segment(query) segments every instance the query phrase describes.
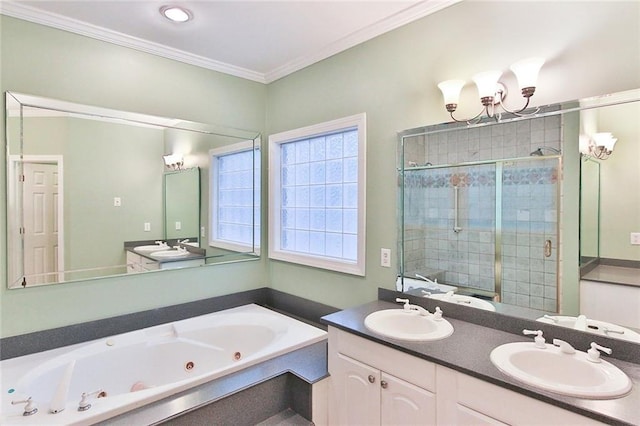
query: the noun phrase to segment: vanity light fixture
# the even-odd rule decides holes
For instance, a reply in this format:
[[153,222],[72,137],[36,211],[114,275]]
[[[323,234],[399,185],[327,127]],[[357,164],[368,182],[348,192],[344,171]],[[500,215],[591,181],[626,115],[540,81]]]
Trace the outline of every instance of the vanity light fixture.
[[507,89],[499,80],[502,75],[502,71],[487,71],[476,74],[472,78],[477,87],[483,109],[473,118],[462,120],[455,118],[453,114],[457,108],[461,90],[467,82],[463,80],[449,80],[439,83],[438,87],[442,91],[446,108],[454,121],[471,123],[475,120],[479,120],[483,113],[499,122],[501,113],[497,111],[499,105],[505,112],[520,116],[534,115],[540,109],[528,114],[521,113],[529,106],[530,99],[535,92],[537,79],[540,70],[545,61],[544,58],[536,57],[523,60],[513,64],[510,68],[515,75],[522,95],[526,101],[525,105],[517,111],[510,110],[503,104],[507,94]]
[[178,6],[172,5],[174,6],[164,6],[160,8],[160,13],[166,18],[172,21],[172,22],[183,23],[193,19],[193,14],[187,9]]
[[181,155],[175,154],[168,154],[163,156],[164,162],[165,164],[168,169],[177,170],[181,170],[184,164],[184,159]]
[[611,133],[607,132],[595,133],[588,139],[586,144],[581,147],[581,153],[587,156],[603,160],[607,159],[612,153],[617,140]]

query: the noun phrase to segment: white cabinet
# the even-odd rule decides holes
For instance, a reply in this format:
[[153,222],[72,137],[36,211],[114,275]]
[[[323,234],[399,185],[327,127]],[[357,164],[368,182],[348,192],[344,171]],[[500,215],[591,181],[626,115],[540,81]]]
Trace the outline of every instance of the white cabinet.
[[347,333],[329,328],[329,371],[331,375],[329,410],[329,425],[434,425],[436,401],[432,390],[435,383],[435,366],[430,363]]
[[585,315],[589,318],[596,318],[599,320],[613,323],[628,327],[636,328],[640,328],[640,287],[584,280],[580,280],[580,313]]
[[127,273],[135,273],[163,269],[173,269],[196,266],[200,266],[204,265],[204,258],[191,259],[175,261],[162,262],[158,262],[132,252],[126,250]]
[[560,425],[564,426],[575,425],[585,426],[603,424],[586,417],[540,401],[442,366],[437,366],[437,424],[442,425],[526,425]]
[[597,425],[602,424],[592,419],[487,382],[337,329],[329,326],[329,349],[328,358],[330,378],[328,425],[466,425]]

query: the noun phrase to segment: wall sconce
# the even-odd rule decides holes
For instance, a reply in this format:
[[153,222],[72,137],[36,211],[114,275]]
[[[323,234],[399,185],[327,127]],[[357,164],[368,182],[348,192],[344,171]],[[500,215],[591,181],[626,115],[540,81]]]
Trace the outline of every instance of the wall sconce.
[[603,160],[605,160],[612,154],[617,138],[613,137],[612,133],[605,132],[603,133],[594,133],[581,148],[581,153],[588,156]]
[[449,80],[439,83],[438,87],[442,91],[446,108],[454,121],[469,123],[479,118],[484,113],[490,118],[500,119],[500,115],[497,111],[498,104],[506,112],[519,116],[531,115],[537,113],[539,109],[530,114],[520,114],[527,108],[536,88],[537,76],[546,59],[537,57],[523,60],[511,65],[511,70],[516,76],[522,95],[526,101],[525,105],[517,111],[508,110],[503,103],[507,95],[506,87],[498,81],[502,75],[502,71],[488,71],[476,74],[472,78],[477,87],[481,103],[483,108],[475,117],[464,120],[457,119],[452,115],[457,108],[461,90],[467,81],[461,80]]
[[180,170],[184,164],[184,160],[182,156],[177,154],[166,154],[168,155],[163,155],[164,162],[167,168],[174,170]]

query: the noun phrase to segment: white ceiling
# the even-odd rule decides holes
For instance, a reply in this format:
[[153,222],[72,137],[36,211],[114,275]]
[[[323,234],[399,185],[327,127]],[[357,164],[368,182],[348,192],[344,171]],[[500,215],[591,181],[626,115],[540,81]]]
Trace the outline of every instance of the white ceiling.
[[[261,0],[112,0],[108,1],[98,0],[0,0],[0,12],[6,15],[62,29],[263,83],[268,83],[379,35],[444,8],[461,0],[281,0],[277,1]],[[182,24],[170,22],[159,13],[160,6],[178,4],[190,10],[195,17],[192,21]]]

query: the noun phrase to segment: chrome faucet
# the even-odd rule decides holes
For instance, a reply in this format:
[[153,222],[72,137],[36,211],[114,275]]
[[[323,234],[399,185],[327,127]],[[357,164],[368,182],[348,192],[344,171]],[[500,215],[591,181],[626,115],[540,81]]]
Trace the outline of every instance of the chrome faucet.
[[558,339],[553,339],[553,345],[559,347],[562,353],[570,355],[575,354],[575,350],[568,342]]
[[13,405],[20,404],[25,404],[23,414],[23,416],[30,416],[35,414],[39,411],[35,403],[32,399],[32,397],[28,397],[27,399],[23,400],[15,401],[11,401],[12,406]]
[[189,238],[187,238],[183,240],[179,240],[178,238],[177,243],[178,244],[185,244],[189,242]]
[[406,311],[417,311],[421,316],[425,316],[430,315],[429,311],[418,305],[416,305],[410,304],[408,299],[396,298],[396,302],[403,303],[404,303],[404,308],[402,308]]

